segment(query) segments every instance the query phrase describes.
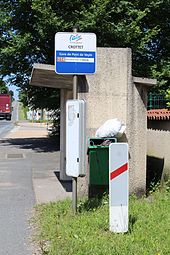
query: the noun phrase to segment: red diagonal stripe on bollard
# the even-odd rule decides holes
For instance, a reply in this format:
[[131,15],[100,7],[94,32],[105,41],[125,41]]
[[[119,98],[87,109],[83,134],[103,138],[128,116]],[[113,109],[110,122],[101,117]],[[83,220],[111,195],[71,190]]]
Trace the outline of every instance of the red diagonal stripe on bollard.
[[110,174],[110,180],[114,179],[115,178],[127,170],[128,170],[128,163],[126,163],[120,167],[112,172]]

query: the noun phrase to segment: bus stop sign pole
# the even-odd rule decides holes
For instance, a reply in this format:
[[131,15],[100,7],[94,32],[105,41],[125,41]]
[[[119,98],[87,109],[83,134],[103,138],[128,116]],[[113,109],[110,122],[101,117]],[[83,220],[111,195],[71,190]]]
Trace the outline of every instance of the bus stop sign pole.
[[[77,213],[77,177],[72,177],[72,205],[73,213]],[[78,79],[77,75],[73,75],[73,99],[77,99],[77,77]],[[73,32],[75,33],[77,32],[77,28],[73,28]]]

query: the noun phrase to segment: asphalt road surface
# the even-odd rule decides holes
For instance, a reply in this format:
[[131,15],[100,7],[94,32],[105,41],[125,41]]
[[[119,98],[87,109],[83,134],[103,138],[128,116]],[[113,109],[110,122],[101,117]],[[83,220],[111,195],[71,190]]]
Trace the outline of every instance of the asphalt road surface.
[[16,100],[13,104],[13,108],[12,117],[11,121],[8,121],[4,119],[0,118],[0,138],[4,137],[11,129],[13,129],[15,124],[18,120],[18,108],[19,104]]
[[2,138],[14,127],[18,117],[18,105],[17,101],[14,105],[13,117],[11,121],[0,120],[0,255],[31,255],[30,245],[28,242],[28,238],[30,234],[29,225],[28,220],[35,202],[32,180],[32,172],[31,161],[28,155],[20,149],[11,145],[10,141]]
[[0,138],[3,138],[14,126],[14,125],[13,121],[8,121],[1,119],[0,120]]

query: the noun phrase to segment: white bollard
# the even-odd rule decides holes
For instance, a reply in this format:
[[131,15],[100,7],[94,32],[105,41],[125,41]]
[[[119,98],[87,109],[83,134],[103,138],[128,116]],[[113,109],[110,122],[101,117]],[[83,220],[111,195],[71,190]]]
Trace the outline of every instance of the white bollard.
[[126,143],[112,143],[109,147],[109,227],[110,231],[117,233],[123,233],[128,231],[128,220],[129,222],[128,211],[129,190],[128,167],[128,144]]

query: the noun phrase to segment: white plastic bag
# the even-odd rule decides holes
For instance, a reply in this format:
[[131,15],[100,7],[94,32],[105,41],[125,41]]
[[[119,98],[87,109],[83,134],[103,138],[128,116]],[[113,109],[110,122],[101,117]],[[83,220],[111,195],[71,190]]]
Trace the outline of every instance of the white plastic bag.
[[126,126],[125,125],[121,123],[121,121],[116,118],[108,120],[102,125],[102,126],[97,129],[95,136],[100,138],[107,137],[113,137],[120,138],[123,134],[126,128]]

